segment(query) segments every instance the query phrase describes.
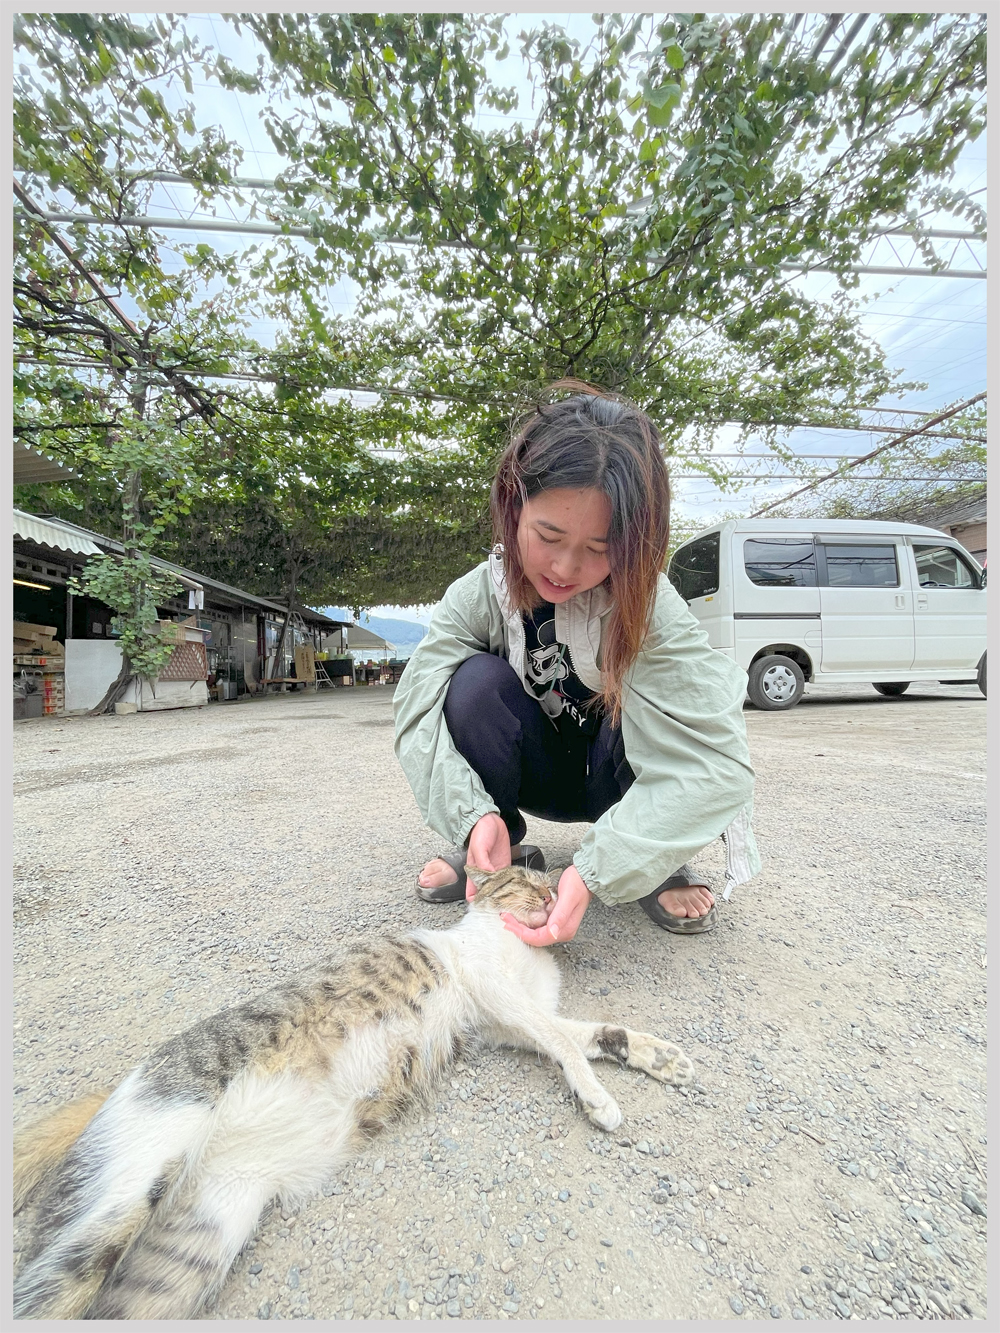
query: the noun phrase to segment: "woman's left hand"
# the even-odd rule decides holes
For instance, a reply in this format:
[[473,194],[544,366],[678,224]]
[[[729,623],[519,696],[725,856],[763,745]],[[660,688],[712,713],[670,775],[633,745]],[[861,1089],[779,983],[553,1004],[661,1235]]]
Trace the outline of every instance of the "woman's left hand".
[[500,914],[505,927],[527,944],[538,947],[542,947],[570,940],[574,937],[593,895],[587,888],[575,866],[570,865],[563,871],[559,881],[556,900],[545,925],[534,929],[526,927],[509,913]]

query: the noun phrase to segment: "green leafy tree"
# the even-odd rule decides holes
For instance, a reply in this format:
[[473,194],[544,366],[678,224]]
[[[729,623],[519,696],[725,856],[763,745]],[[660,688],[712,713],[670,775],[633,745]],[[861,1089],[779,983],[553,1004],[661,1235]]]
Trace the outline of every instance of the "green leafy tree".
[[174,639],[165,635],[158,623],[157,605],[180,591],[181,585],[176,579],[155,569],[148,555],[142,553],[126,559],[107,554],[90,558],[83,576],[70,580],[73,592],[91,596],[103,601],[117,613],[113,623],[123,655],[123,671],[94,712],[103,712],[124,694],[129,683],[137,677],[153,683],[173,652]]
[[[496,80],[509,54],[502,17],[444,14],[256,14],[225,17],[259,44],[260,69],[243,71],[193,41],[179,16],[19,15],[14,34],[25,61],[15,87],[16,166],[23,191],[47,208],[73,207],[108,219],[107,227],[66,227],[71,256],[24,203],[15,221],[15,430],[73,464],[86,460],[86,484],[36,494],[53,508],[124,522],[129,478],[112,451],[130,421],[137,372],[149,376],[151,405],[144,419],[176,433],[173,455],[143,465],[139,506],[148,548],[269,594],[359,605],[433,600],[486,543],[485,504],[492,463],[517,406],[552,379],[573,373],[627,393],[654,415],[674,458],[728,475],[705,455],[721,421],[735,421],[788,455],[783,433],[796,423],[859,424],[851,405],[879,402],[899,386],[880,349],[863,335],[849,293],[864,245],[879,228],[909,224],[919,233],[932,209],[985,225],[975,202],[948,187],[955,158],[984,126],[985,18],[972,14],[870,15],[849,42],[819,43],[825,18],[769,15],[598,15],[586,45],[547,24],[517,38],[533,84],[534,123],[481,129],[478,112],[512,110],[517,98]],[[223,88],[267,93],[266,129],[287,161],[266,204],[271,217],[311,230],[310,242],[248,243],[240,254],[176,242],[180,271],[165,265],[159,236],[120,223],[149,204],[154,169],[183,174],[205,205],[242,204],[239,149],[198,118],[192,73]],[[796,289],[787,266],[820,264],[841,275],[841,296],[819,303]],[[346,318],[331,304],[331,285],[345,275],[359,286],[356,313]],[[365,386],[380,394],[373,409],[338,401],[336,392]],[[248,334],[254,317],[280,321],[273,347]],[[86,276],[128,308],[126,326]]]
[[[879,349],[862,335],[849,305],[815,303],[792,288],[783,265],[823,263],[852,285],[852,268],[876,228],[913,221],[931,204],[984,222],[976,206],[944,185],[956,156],[982,129],[985,23],[976,15],[874,15],[863,42],[838,61],[812,58],[815,31],[797,31],[793,16],[604,16],[586,50],[551,25],[520,35],[540,106],[532,128],[477,129],[478,109],[509,106],[512,98],[488,79],[484,58],[500,43],[500,20],[464,15],[264,15],[240,16],[268,49],[272,87],[290,92],[298,109],[285,116],[276,97],[266,120],[274,142],[293,162],[283,178],[290,202],[331,246],[345,227],[412,239],[413,249],[375,266],[360,305],[394,383],[462,392],[470,401],[510,400],[563,374],[579,375],[632,394],[673,432],[719,420],[786,423],[843,413],[843,402],[876,402],[893,386]],[[318,292],[324,272],[324,247],[301,258],[296,290]],[[391,355],[399,324],[423,335],[423,356]],[[385,290],[391,276],[394,318],[387,318]]]

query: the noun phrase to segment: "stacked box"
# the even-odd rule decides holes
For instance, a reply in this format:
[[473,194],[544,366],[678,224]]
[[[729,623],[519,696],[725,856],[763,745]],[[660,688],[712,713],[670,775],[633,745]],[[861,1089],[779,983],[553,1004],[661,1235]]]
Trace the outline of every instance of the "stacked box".
[[39,683],[44,715],[62,714],[65,708],[65,647],[55,639],[56,627],[17,621],[13,621],[13,664],[16,672],[27,668]]
[[44,672],[42,676],[42,683],[43,709],[45,715],[53,715],[63,713],[65,706],[65,672]]

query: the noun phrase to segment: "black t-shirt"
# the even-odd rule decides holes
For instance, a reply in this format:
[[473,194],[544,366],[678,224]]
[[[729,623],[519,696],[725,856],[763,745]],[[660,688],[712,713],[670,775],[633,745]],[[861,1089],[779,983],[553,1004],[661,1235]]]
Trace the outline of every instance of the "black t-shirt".
[[593,736],[599,730],[603,714],[599,698],[595,698],[595,691],[584,684],[575,673],[567,646],[558,642],[555,627],[554,604],[545,602],[523,617],[526,639],[526,679],[536,697],[542,702],[544,710],[562,734]]

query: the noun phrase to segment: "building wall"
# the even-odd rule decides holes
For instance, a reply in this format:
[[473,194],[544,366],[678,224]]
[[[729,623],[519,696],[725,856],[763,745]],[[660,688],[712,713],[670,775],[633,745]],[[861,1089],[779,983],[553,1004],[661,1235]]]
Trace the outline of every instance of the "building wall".
[[74,638],[66,641],[65,710],[70,713],[88,710],[96,706],[121,669],[121,649],[118,642],[99,639]]
[[987,521],[963,526],[959,525],[950,528],[950,534],[966,548],[977,560],[982,565],[986,559],[987,545]]
[[[87,711],[97,705],[121,669],[121,649],[118,642],[95,639],[71,639],[66,643],[65,712],[72,713]],[[204,705],[209,701],[205,681],[158,681],[152,686],[147,682],[133,683],[124,696],[124,701],[138,703],[142,712]]]

